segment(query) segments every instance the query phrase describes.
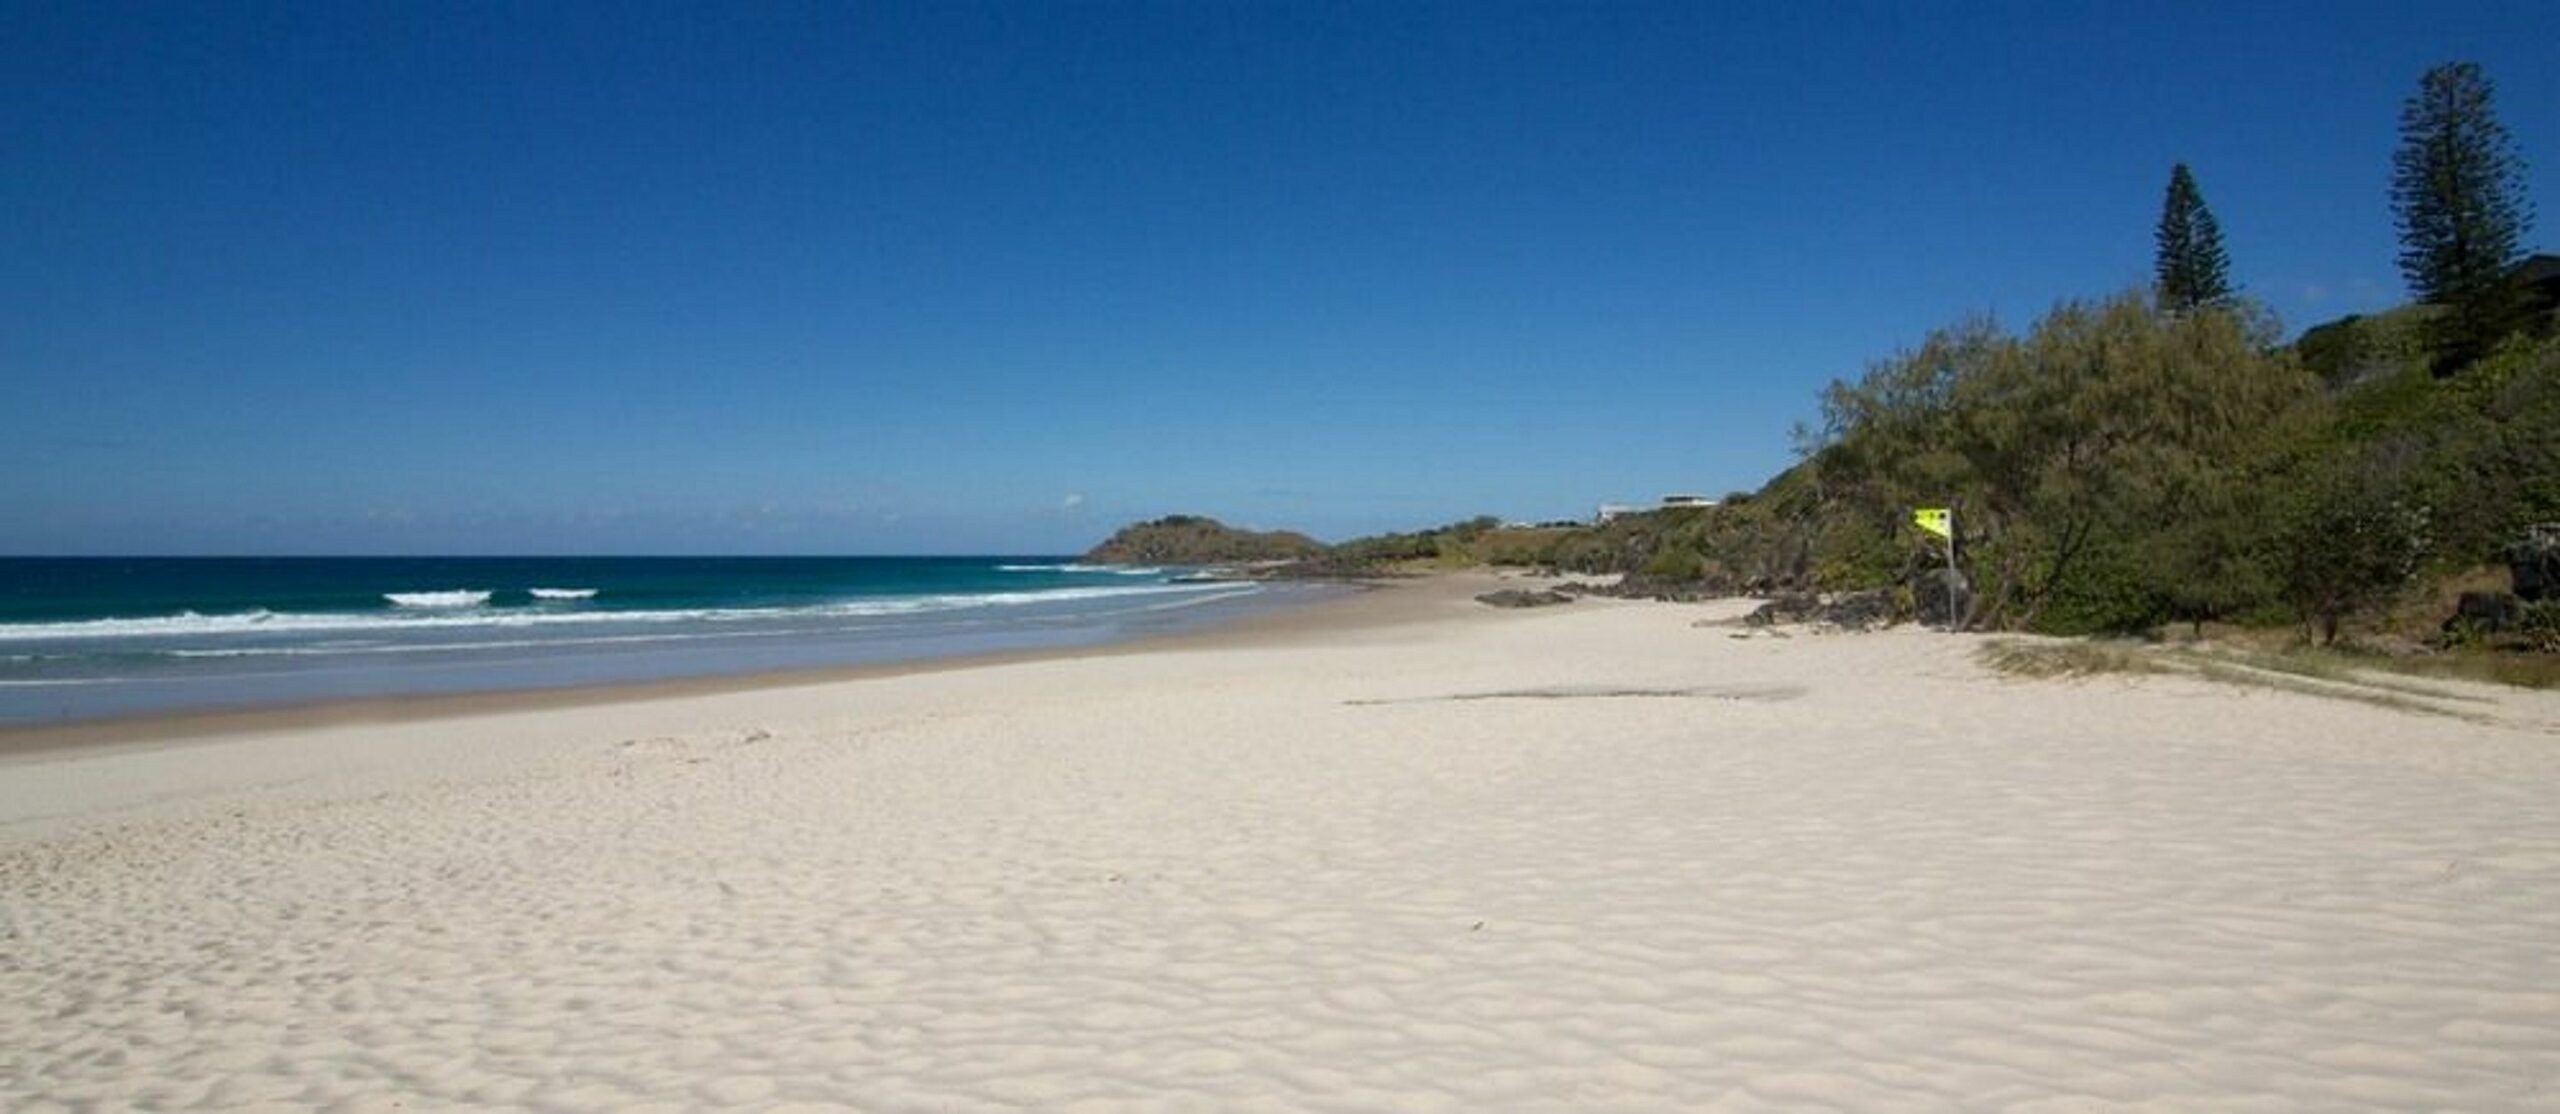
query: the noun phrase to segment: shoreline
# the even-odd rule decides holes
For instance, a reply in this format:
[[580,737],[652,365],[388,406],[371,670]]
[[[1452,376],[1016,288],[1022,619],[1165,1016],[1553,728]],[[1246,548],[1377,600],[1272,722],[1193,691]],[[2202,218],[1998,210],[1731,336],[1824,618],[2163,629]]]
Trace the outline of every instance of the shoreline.
[[597,703],[395,709],[382,723],[281,717],[266,729],[47,751],[7,765],[0,802],[0,1107],[631,1110],[1410,1109],[1693,1111],[1831,1108],[2538,1109],[2560,1067],[2560,986],[2547,956],[2560,927],[2560,692],[2488,692],[2475,720],[2168,675],[2020,681],[1987,670],[1972,639],[1919,630],[1763,636],[1725,625],[1750,606],[1595,599],[1535,610],[1486,608],[1469,597],[1499,576],[1434,577],[1226,627],[1074,652],[879,673],[597,693]]
[[1092,644],[984,651],[889,661],[541,687],[351,697],[168,712],[146,712],[40,724],[0,724],[0,765],[72,750],[88,751],[175,744],[227,736],[314,728],[402,724],[517,712],[543,711],[781,689],[977,669],[1029,662],[1113,657],[1178,649],[1241,645],[1308,632],[1394,625],[1453,595],[1464,601],[1479,587],[1513,582],[1506,574],[1470,570],[1411,578],[1333,582],[1348,590],[1338,597],[1239,613],[1196,629],[1142,633]]

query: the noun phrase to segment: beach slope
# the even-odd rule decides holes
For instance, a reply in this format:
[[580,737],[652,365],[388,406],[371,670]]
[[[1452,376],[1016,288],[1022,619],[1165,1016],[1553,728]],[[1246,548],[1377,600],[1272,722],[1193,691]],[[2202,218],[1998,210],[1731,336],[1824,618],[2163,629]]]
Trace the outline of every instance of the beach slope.
[[1456,579],[1330,604],[1318,617],[1141,649],[888,676],[349,723],[280,721],[229,734],[15,752],[0,760],[0,1108],[1133,1110],[2552,1109],[2560,1085],[2560,698],[2479,691],[2465,719],[2174,678],[2003,681],[1975,663],[1975,640],[1926,632],[1752,638],[1700,621],[1742,610],[1593,600],[1526,612],[1479,608]]

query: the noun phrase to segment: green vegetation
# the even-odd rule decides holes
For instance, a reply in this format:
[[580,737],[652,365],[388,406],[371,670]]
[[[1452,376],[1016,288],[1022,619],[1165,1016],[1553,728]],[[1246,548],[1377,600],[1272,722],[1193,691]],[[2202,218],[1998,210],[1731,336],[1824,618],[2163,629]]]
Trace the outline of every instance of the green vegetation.
[[[2560,337],[2528,315],[2489,311],[2518,291],[2508,271],[2531,211],[2477,66],[2430,70],[2404,116],[2393,190],[2412,287],[2432,302],[2320,325],[2285,347],[2265,310],[2232,294],[2219,228],[2186,166],[2173,167],[2158,228],[2155,290],[2061,304],[2018,335],[1985,318],[1960,321],[1824,392],[1820,428],[1800,433],[1804,459],[1755,494],[1712,508],[1644,513],[1544,538],[1544,560],[1563,569],[1695,582],[1711,592],[1838,591],[1900,585],[1905,600],[1936,593],[1937,545],[1906,522],[1913,506],[1954,507],[1970,604],[1962,621],[1976,628],[2067,633],[2143,633],[2171,624],[2297,625],[2310,639],[2332,643],[2397,612],[2397,634],[2432,638],[2444,612],[2420,616],[2399,605],[2419,586],[2490,565],[2528,523],[2560,520]],[[2560,605],[2545,605],[2501,644],[2560,649]]]
[[[2531,522],[2560,520],[2560,338],[2517,337],[2445,380],[2416,359],[2339,390],[2323,389],[2296,348],[2274,346],[2265,316],[2247,303],[2179,316],[2133,293],[2098,303],[2067,303],[2018,336],[1980,319],[1957,324],[1825,393],[1823,430],[1805,436],[1805,459],[1750,498],[1717,507],[1636,514],[1548,538],[1544,561],[1567,570],[1686,579],[1718,592],[1831,591],[1922,584],[1943,558],[1936,542],[1906,523],[1912,506],[1955,507],[1961,565],[1974,588],[1973,627],[2059,633],[2146,632],[2171,623],[2295,624],[2319,641],[2338,640],[2429,581],[2501,563],[2504,548]],[[2442,612],[2412,619],[2404,632],[2429,637]],[[2367,321],[2407,321],[2398,311]]]
[[2215,683],[2351,701],[2408,713],[2471,720],[2485,720],[2478,698],[2435,687],[2376,677],[2334,661],[2293,655],[2211,653],[2096,641],[2028,642],[2004,639],[1987,642],[1977,652],[1978,661],[1996,672],[2028,678],[2083,678],[2107,675],[2165,675],[2190,677]]
[[2419,656],[2372,658],[2372,668],[2414,676],[2452,679],[2529,688],[2560,688],[2560,650],[2545,650],[2538,654],[2500,653],[2458,649],[2450,652]]
[[2437,322],[2437,349],[2445,371],[2480,357],[2517,325],[2522,309],[2519,293],[2508,279],[2533,216],[2525,196],[2522,163],[2491,107],[2492,86],[2475,63],[2450,63],[2430,69],[2401,113],[2401,144],[2394,158],[2390,195],[2400,230],[2400,266],[2416,298],[2447,308]]
[[1086,560],[1104,563],[1141,564],[1196,564],[1303,559],[1324,553],[1324,545],[1302,534],[1281,531],[1259,532],[1231,528],[1209,517],[1173,515],[1125,527],[1086,554]]
[[2560,601],[2545,601],[2537,603],[2528,608],[2519,629],[2520,634],[2531,650],[2543,654],[2560,654]]
[[2208,208],[2187,164],[2174,164],[2164,198],[2163,211],[2155,233],[2155,295],[2164,307],[2176,313],[2226,304],[2233,295],[2228,276],[2228,258],[2216,219]]
[[[1819,428],[1798,431],[1803,459],[1755,492],[1728,494],[1719,506],[1666,508],[1587,527],[1506,528],[1490,517],[1343,543],[1329,558],[1343,568],[1514,563],[1628,576],[1639,595],[1767,594],[1892,589],[1897,612],[1947,615],[1966,628],[2069,634],[2154,634],[2168,626],[2299,629],[2305,642],[2340,645],[2362,632],[2440,644],[2449,652],[2388,668],[2532,684],[2560,681],[2560,664],[2514,651],[2560,655],[2560,602],[2495,608],[2495,629],[2444,623],[2460,591],[2481,587],[2528,525],[2560,521],[2560,317],[2510,312],[2525,296],[2511,265],[2530,216],[2519,172],[2476,66],[2432,69],[2405,113],[2390,200],[2403,225],[2402,265],[2425,303],[2324,324],[2283,346],[2270,313],[2233,293],[2219,228],[2186,166],[2173,167],[2156,236],[2156,288],[2061,304],[2017,334],[1984,317],[1957,322],[1823,392]],[[2261,685],[2351,688],[2374,702],[2448,699],[2440,692],[2377,683],[2332,659],[2164,658],[2108,646],[2000,651],[2010,671],[2080,673],[2162,668]],[[1944,551],[1909,522],[1913,507],[1953,508],[1961,595],[1938,577]]]
[[1978,660],[1997,673],[2033,678],[2076,678],[2106,675],[2134,675],[2172,672],[2164,660],[2142,647],[2130,644],[2095,641],[2034,642],[2003,639],[1984,643],[1977,651]]
[[1953,505],[1980,626],[2071,632],[2131,629],[2169,619],[2215,619],[2250,604],[2247,589],[2259,577],[2247,534],[2267,522],[2262,473],[2273,465],[2256,441],[2315,396],[2295,360],[2271,349],[2272,324],[2248,305],[2175,316],[2130,293],[2101,303],[2065,303],[2020,337],[1978,320],[1933,334],[1918,348],[1876,365],[1857,383],[1834,383],[1824,398],[1825,425],[1812,459],[1842,508],[1868,521],[1896,523],[1907,506]]
[[2307,370],[2332,391],[2430,366],[2431,321],[2438,308],[2417,303],[2370,316],[2352,315],[2310,328],[2294,342],[2293,349]]

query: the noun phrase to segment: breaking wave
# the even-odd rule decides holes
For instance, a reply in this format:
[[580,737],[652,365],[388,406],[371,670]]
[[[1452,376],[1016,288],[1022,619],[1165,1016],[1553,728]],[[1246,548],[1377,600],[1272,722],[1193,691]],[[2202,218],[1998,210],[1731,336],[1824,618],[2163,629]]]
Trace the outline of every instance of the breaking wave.
[[481,606],[487,604],[494,593],[489,590],[449,590],[385,593],[384,598],[395,606],[407,608],[452,608]]
[[[1233,585],[1160,583],[1140,586],[1102,586],[978,594],[947,594],[856,599],[814,605],[613,611],[481,608],[491,593],[480,591],[387,594],[399,609],[380,612],[283,613],[263,610],[211,615],[188,611],[169,616],[30,623],[0,624],[0,643],[117,638],[134,639],[248,634],[398,632],[484,628],[519,628],[577,624],[592,626],[852,618],[1029,606],[1090,600],[1232,590]],[[403,598],[429,598],[435,602],[405,603]]]
[[1053,572],[1120,575],[1125,576],[1153,576],[1165,574],[1166,569],[1156,566],[1127,566],[1069,563],[1065,564],[1006,564],[996,566],[999,572]]

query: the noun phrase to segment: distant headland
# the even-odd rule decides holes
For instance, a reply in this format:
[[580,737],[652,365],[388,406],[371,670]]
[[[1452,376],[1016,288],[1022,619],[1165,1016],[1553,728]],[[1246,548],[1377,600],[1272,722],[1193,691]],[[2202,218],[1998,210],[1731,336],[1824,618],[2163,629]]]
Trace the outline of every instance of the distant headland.
[[1228,526],[1212,517],[1177,514],[1125,526],[1084,556],[1093,563],[1206,565],[1248,562],[1303,560],[1323,555],[1328,547],[1307,535],[1289,531],[1255,531]]

